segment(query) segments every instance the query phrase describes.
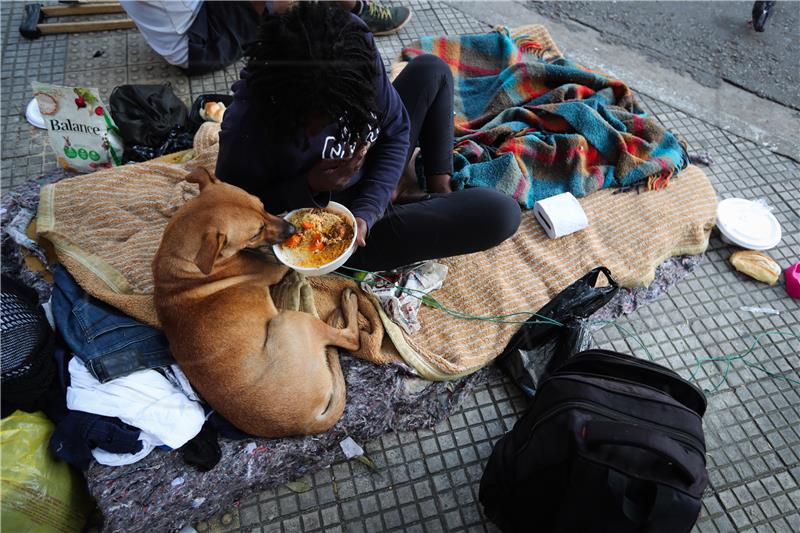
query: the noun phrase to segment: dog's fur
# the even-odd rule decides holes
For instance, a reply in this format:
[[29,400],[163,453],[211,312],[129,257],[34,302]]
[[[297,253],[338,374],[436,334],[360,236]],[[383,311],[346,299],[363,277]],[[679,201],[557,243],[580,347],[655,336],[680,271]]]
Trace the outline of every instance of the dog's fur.
[[264,438],[319,433],[332,427],[344,412],[345,384],[335,346],[355,351],[359,345],[356,296],[348,289],[341,297],[346,329],[335,328],[307,313],[277,310],[270,296],[269,287],[279,282],[288,269],[250,251],[283,240],[294,233],[294,227],[282,219],[267,213],[259,199],[234,186],[223,183],[202,169],[195,169],[186,180],[199,184],[201,193],[178,210],[166,228],[153,264],[156,310],[174,356],[191,383],[209,404],[241,430]]

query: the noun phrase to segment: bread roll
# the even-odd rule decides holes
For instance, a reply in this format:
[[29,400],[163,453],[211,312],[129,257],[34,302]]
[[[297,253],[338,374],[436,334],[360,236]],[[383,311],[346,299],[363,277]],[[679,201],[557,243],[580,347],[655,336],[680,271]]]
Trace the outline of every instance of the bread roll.
[[757,280],[773,285],[777,282],[781,271],[780,266],[772,259],[764,253],[746,250],[733,253],[730,258],[730,261],[737,271],[741,272]]
[[217,122],[222,122],[223,116],[226,109],[224,104],[220,102],[207,102],[204,107],[201,111],[201,118]]

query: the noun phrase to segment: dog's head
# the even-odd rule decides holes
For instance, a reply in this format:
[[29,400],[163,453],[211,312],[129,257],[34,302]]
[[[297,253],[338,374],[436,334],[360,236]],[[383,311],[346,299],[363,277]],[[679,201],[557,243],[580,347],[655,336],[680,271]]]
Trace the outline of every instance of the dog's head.
[[185,179],[200,186],[200,194],[196,200],[197,213],[203,218],[196,221],[205,227],[200,248],[195,258],[195,263],[204,274],[209,274],[218,258],[229,257],[245,249],[257,249],[283,241],[296,232],[296,227],[279,217],[267,213],[259,199],[238,187],[222,182],[202,168],[195,168]]

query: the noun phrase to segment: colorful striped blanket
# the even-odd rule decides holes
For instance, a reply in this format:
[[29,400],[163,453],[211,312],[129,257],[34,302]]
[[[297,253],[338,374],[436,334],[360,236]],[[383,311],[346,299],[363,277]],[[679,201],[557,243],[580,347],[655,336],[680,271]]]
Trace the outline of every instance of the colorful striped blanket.
[[513,34],[502,28],[486,34],[423,38],[402,51],[405,61],[422,54],[435,54],[451,65],[455,89],[455,170],[453,178],[456,187],[481,186],[499,189],[515,197],[522,206],[531,208],[535,201],[567,191],[578,197],[609,187],[646,183],[650,190],[668,186],[670,177],[686,167],[689,162],[685,146],[669,131],[640,108],[632,92],[624,82],[576,64],[560,54],[547,54],[549,35],[537,40],[537,35]]

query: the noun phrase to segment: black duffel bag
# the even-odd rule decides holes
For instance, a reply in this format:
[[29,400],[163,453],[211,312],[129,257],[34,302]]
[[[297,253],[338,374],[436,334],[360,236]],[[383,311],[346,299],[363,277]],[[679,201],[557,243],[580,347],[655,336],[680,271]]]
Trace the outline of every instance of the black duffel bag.
[[528,411],[495,446],[482,477],[479,496],[487,517],[505,532],[680,533],[692,529],[700,511],[702,495],[708,481],[702,420],[706,405],[705,397],[699,389],[672,371],[653,363],[611,351],[594,349],[582,352],[567,360],[542,382]]

